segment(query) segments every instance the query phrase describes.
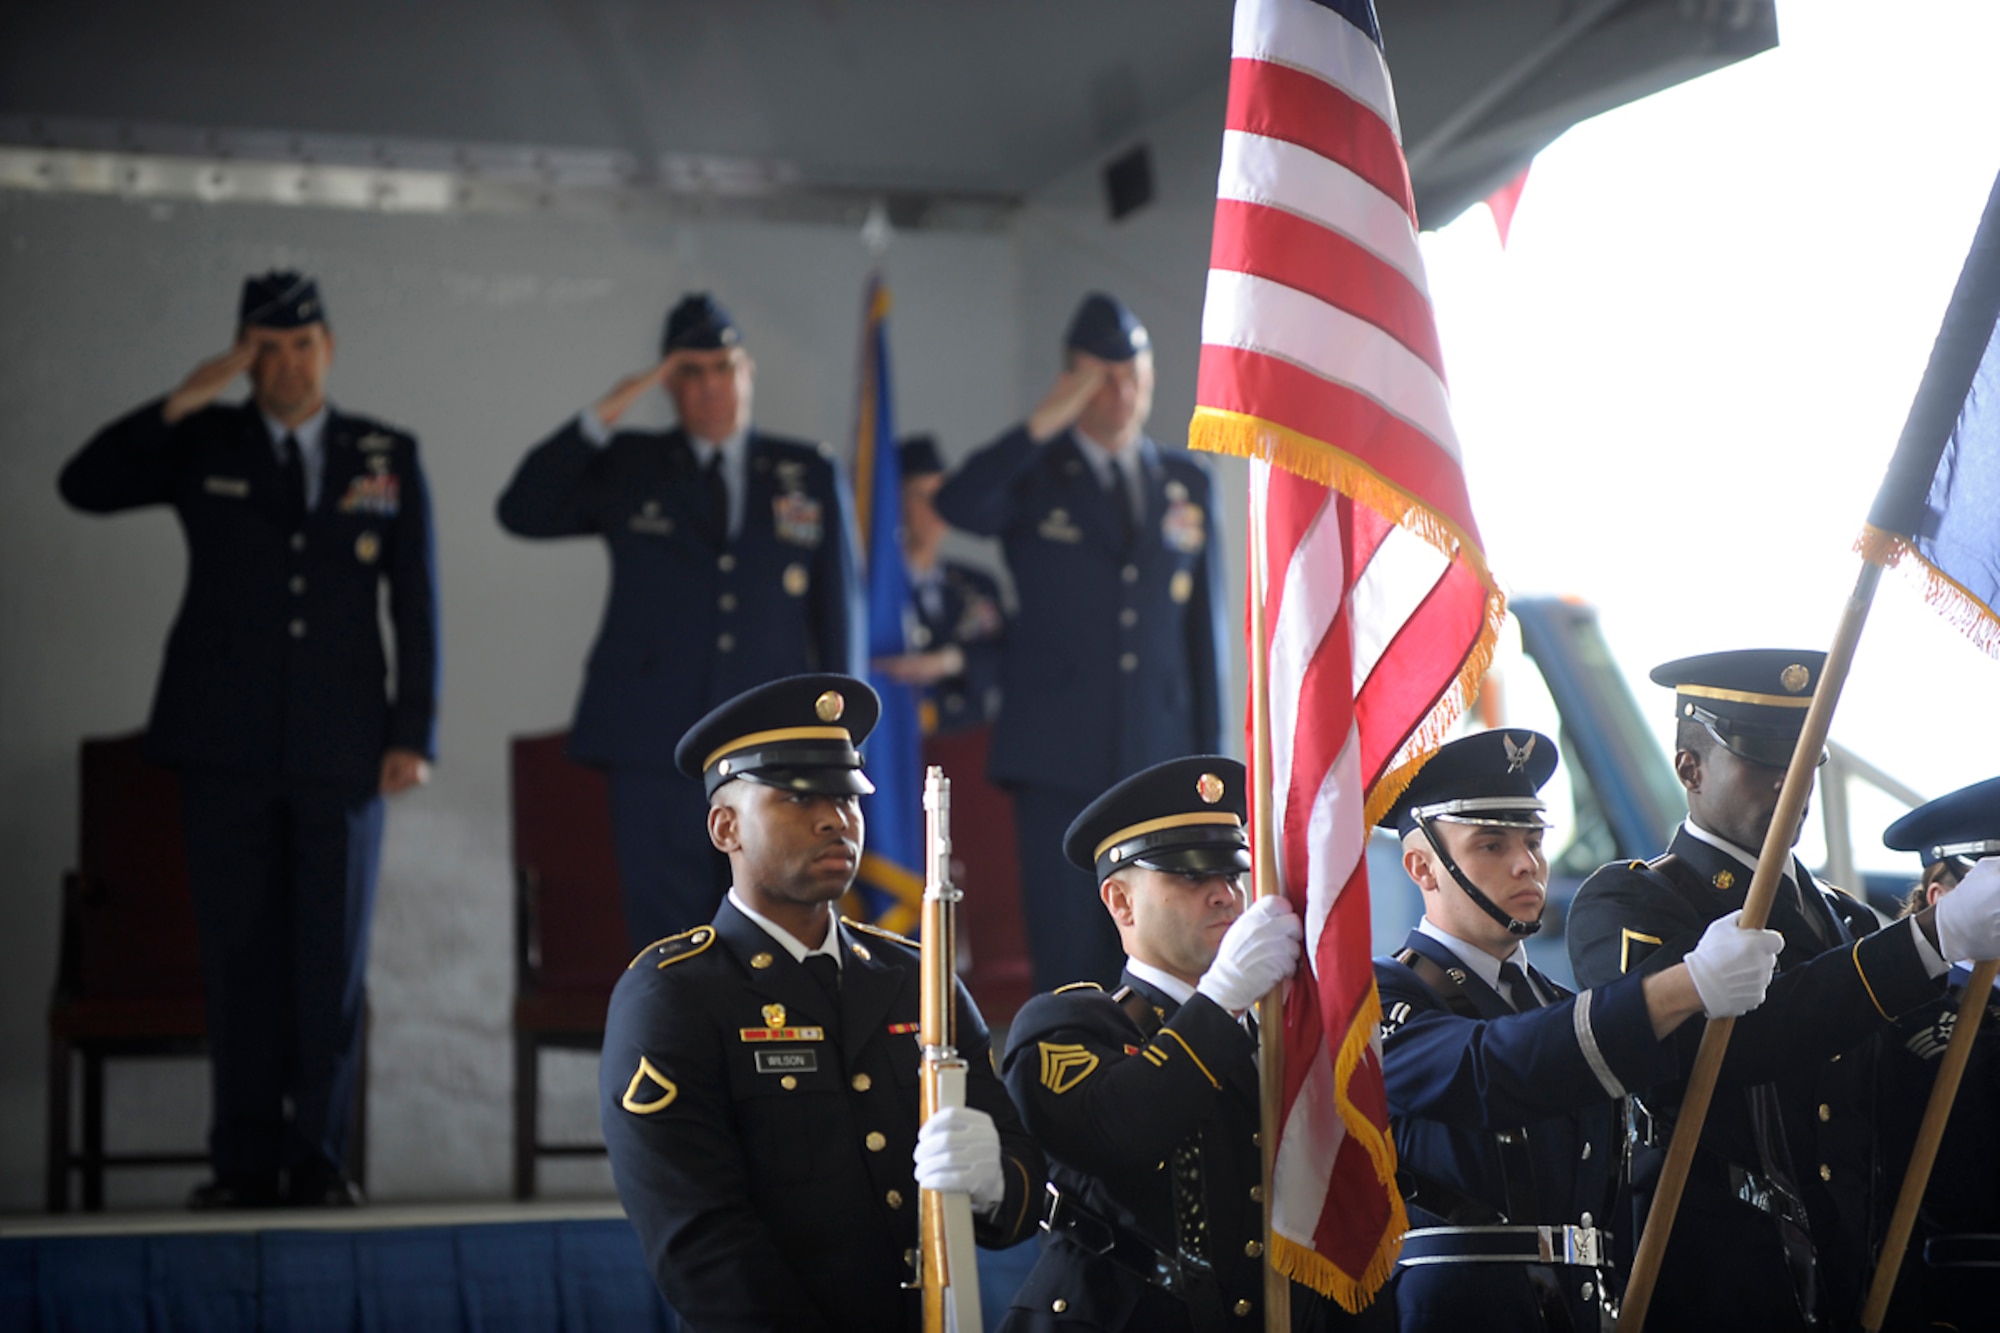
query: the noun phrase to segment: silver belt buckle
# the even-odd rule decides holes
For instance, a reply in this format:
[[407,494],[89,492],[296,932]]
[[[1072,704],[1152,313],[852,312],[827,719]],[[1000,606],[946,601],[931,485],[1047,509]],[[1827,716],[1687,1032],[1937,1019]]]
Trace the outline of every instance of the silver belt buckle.
[[1593,1226],[1566,1226],[1561,1228],[1563,1248],[1561,1262],[1572,1265],[1595,1268],[1603,1265],[1603,1248],[1600,1230]]

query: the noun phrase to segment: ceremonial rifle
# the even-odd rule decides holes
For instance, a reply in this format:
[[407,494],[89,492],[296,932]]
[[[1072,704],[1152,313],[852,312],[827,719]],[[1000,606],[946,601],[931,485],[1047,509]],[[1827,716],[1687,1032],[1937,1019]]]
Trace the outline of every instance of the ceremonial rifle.
[[[919,1039],[922,1051],[920,1114],[925,1123],[940,1109],[966,1105],[966,1064],[956,1049],[955,911],[962,892],[950,881],[950,783],[940,767],[929,766],[925,780],[925,880],[921,932]],[[975,1234],[969,1193],[919,1190],[919,1240],[925,1333],[982,1333]]]

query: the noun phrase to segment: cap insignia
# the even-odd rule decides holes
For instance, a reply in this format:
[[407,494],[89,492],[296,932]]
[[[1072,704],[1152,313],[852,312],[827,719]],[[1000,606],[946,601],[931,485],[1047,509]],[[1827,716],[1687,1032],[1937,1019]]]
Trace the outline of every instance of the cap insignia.
[[823,722],[830,723],[837,721],[842,717],[845,707],[844,697],[838,691],[828,690],[819,695],[814,706],[816,716]]
[[1724,869],[1715,873],[1712,879],[1712,884],[1717,890],[1726,892],[1733,888],[1735,877],[1732,871]]
[[774,1003],[763,1006],[761,1012],[766,1026],[772,1028],[781,1028],[785,1026],[786,1010],[783,1005]]
[[1197,794],[1203,802],[1211,805],[1219,803],[1225,794],[1225,782],[1215,773],[1203,773],[1198,779],[1196,786]]
[[1780,682],[1785,691],[1796,694],[1803,691],[1810,682],[1810,671],[1805,665],[1795,663],[1787,666],[1780,674]]
[[774,962],[774,956],[768,952],[758,952],[751,957],[750,964],[753,969],[761,970],[770,968]]
[[1536,737],[1531,734],[1525,743],[1517,746],[1510,737],[1503,734],[1502,741],[1508,765],[1507,771],[1510,775],[1522,771],[1528,762],[1536,744]]

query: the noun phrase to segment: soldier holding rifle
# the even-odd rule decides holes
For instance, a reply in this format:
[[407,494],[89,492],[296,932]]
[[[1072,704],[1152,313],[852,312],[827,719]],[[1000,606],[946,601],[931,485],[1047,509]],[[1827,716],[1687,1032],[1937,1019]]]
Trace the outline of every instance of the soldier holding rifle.
[[910,1289],[920,1189],[969,1194],[979,1243],[1002,1248],[1028,1235],[1043,1185],[1043,1161],[993,1074],[986,1031],[968,994],[956,986],[957,1048],[966,1061],[966,1106],[944,1109],[919,1126],[919,949],[906,939],[835,917],[832,907],[856,876],[863,831],[858,796],[872,790],[855,749],[875,724],[880,702],[866,683],[845,675],[792,676],[748,691],[709,713],[683,736],[674,755],[681,772],[707,787],[709,838],[730,860],[734,884],[710,923],[660,941],[634,959],[613,993],[600,1074],[601,1115],[616,1183],[661,1292],[690,1327],[701,1330],[915,1330],[920,1302]]
[[[1852,1328],[1867,1274],[1870,1213],[1889,1201],[1874,1198],[1877,1136],[1870,1108],[1874,1042],[1899,1016],[1939,997],[1949,963],[2000,955],[2000,877],[1967,884],[1898,924],[1881,929],[1865,904],[1819,884],[1795,856],[1774,898],[1768,924],[1786,939],[1765,1004],[1737,1021],[1664,1257],[1650,1315],[1658,1328]],[[1820,652],[1745,650],[1682,659],[1654,669],[1651,679],[1676,690],[1676,772],[1687,793],[1689,814],[1664,857],[1602,867],[1578,891],[1566,926],[1575,975],[1584,986],[1605,986],[1627,973],[1664,971],[1687,955],[1713,920],[1742,908],[1825,657]],[[1634,1097],[1633,1235],[1642,1228],[1702,1032],[1690,1023],[1676,1033],[1682,1078]]]

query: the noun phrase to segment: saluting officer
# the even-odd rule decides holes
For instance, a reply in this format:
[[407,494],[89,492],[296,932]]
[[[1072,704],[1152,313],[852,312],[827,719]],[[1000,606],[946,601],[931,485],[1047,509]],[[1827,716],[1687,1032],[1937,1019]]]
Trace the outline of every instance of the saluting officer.
[[921,719],[925,735],[962,732],[989,723],[998,706],[1000,657],[1006,624],[999,584],[990,574],[941,555],[948,527],[935,508],[934,499],[944,480],[945,467],[933,436],[919,435],[904,439],[898,448],[902,483],[902,536],[911,594],[909,652],[874,662],[875,669],[898,681],[922,688]]
[[1003,654],[1001,702],[990,762],[991,777],[1013,795],[1026,923],[1038,990],[1085,978],[1109,984],[1121,968],[1115,932],[1092,902],[1092,884],[1059,855],[1065,829],[1091,798],[1121,777],[1176,756],[1221,749],[1223,647],[1215,517],[1207,469],[1181,451],[1166,452],[1143,434],[1154,387],[1148,332],[1124,305],[1102,293],[1086,297],[1067,330],[1064,372],[1029,419],[968,459],[936,495],[937,510],[956,528],[1001,539],[1019,603]]
[[[674,772],[669,760],[675,740],[706,710],[755,684],[800,672],[855,670],[866,639],[858,630],[859,594],[847,487],[826,449],[765,434],[750,427],[754,364],[730,315],[707,294],[683,297],[667,317],[660,363],[624,380],[529,453],[497,504],[501,525],[522,537],[600,536],[610,552],[612,580],[599,635],[590,657],[568,745],[573,758],[608,771],[615,843],[628,933],[635,948],[708,918],[729,881],[727,865],[706,840],[700,795]],[[615,431],[616,424],[645,393],[662,386],[674,402],[679,424],[669,432]]]
[[[1254,1002],[1297,968],[1302,925],[1282,896],[1261,900],[1246,911],[1241,877],[1248,868],[1244,765],[1221,756],[1197,755],[1155,765],[1117,784],[1090,803],[1066,832],[1064,853],[1099,882],[1099,900],[1123,943],[1126,960],[1120,987],[1112,993],[1087,980],[1030,1000],[1011,1026],[1003,1067],[1009,1091],[1051,1162],[1046,1246],[1003,1326],[1005,1333],[1080,1329],[1164,1331],[1262,1327],[1264,1264],[1256,1045],[1241,1016]],[[1293,1287],[1294,1328],[1320,1328],[1338,1310],[1304,1287]]]
[[731,864],[734,882],[712,922],[662,940],[634,959],[611,998],[600,1076],[601,1116],[616,1184],[659,1288],[688,1327],[705,1330],[916,1330],[922,1314],[906,1255],[916,1244],[919,1187],[970,1193],[980,1244],[1003,1248],[1029,1235],[1043,1182],[1044,1164],[993,1072],[986,1030],[967,991],[957,988],[957,1044],[968,1065],[967,1107],[941,1110],[919,1128],[919,949],[907,939],[836,917],[831,907],[853,883],[864,838],[859,796],[872,790],[855,749],[876,723],[880,701],[865,682],[840,674],[791,677],[749,690],[706,715],[678,743],[676,763],[708,793],[707,834]]
[[[1972,1329],[2000,1310],[2000,1156],[1993,1139],[2000,1128],[2000,1061],[1993,1044],[2000,1029],[2000,993],[1988,998],[1907,1249],[1885,1329]],[[1976,783],[1920,806],[1890,826],[1882,836],[1885,846],[1921,855],[1923,879],[1907,908],[1913,912],[1935,904],[1974,874],[1991,879],[2000,869],[2000,777]],[[1972,971],[1968,965],[1953,966],[1945,998],[1903,1016],[1884,1052],[1879,1086],[1885,1186],[1898,1190]],[[1886,1207],[1876,1221],[1886,1227]]]
[[1714,921],[1682,964],[1573,995],[1531,965],[1524,944],[1541,926],[1549,869],[1542,847],[1546,805],[1537,794],[1559,762],[1555,743],[1534,731],[1504,729],[1451,741],[1429,760],[1382,822],[1401,834],[1406,872],[1423,893],[1424,917],[1399,953],[1374,965],[1383,1009],[1382,1066],[1411,1230],[1404,1240],[1393,1292],[1402,1330],[1596,1330],[1614,1310],[1612,1213],[1618,1187],[1620,1098],[1676,1073],[1677,1053],[1668,1036],[1695,1014],[1737,1016],[1761,1002],[1783,939],[1774,931],[1743,931],[1734,913]]
[[[1844,892],[1823,887],[1794,856],[1774,898],[1768,924],[1786,939],[1765,1004],[1737,1022],[1665,1253],[1651,1314],[1664,1327],[1803,1328],[1816,1315],[1834,1328],[1854,1325],[1867,1275],[1876,1139],[1870,1108],[1874,1035],[1941,993],[1948,962],[1991,956],[2000,948],[2000,883],[1962,889],[1896,925],[1880,929],[1871,910]],[[1581,984],[1601,987],[1632,971],[1659,971],[1679,961],[1713,920],[1742,907],[1824,659],[1822,652],[1743,650],[1681,659],[1654,669],[1651,679],[1676,690],[1676,772],[1687,794],[1689,814],[1662,858],[1603,866],[1577,892],[1566,924],[1573,969]],[[1686,1087],[1680,1078],[1634,1098],[1635,1137],[1631,1168],[1637,1225],[1644,1222]],[[1683,1072],[1692,1068],[1702,1028],[1689,1024],[1675,1034]]]
[[[438,652],[431,510],[412,435],[330,407],[323,392],[335,345],[316,283],[295,272],[273,272],[244,282],[233,349],[200,365],[172,392],[105,427],[62,471],[61,494],[76,508],[101,514],[160,503],[175,508],[189,544],[187,593],[169,639],[148,729],[152,753],[179,770],[184,837],[201,945],[212,1075],[211,1181],[194,1192],[194,1207],[358,1203],[359,1191],[344,1175],[344,1155],[361,1051],[363,989],[385,796],[425,782],[434,750]],[[394,633],[392,695],[378,606],[386,585]],[[226,406],[215,400],[247,372],[250,401]]]

